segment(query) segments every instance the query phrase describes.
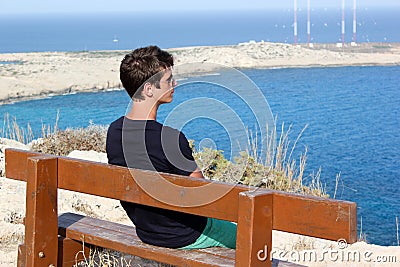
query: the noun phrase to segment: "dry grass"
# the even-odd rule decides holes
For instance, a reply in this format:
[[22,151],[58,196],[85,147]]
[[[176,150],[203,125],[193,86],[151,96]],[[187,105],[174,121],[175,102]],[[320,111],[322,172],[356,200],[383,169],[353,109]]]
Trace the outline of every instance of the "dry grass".
[[367,244],[367,234],[363,232],[363,218],[361,215],[360,222],[360,229],[359,238],[358,236],[357,241],[362,242],[366,242]]
[[9,245],[23,242],[24,238],[24,218],[25,214],[21,211],[8,211],[4,215],[2,221],[0,221],[0,246],[7,246]]
[[10,118],[9,114],[5,113],[4,115],[3,126],[1,130],[1,136],[8,139],[15,140],[22,143],[28,143],[34,139],[34,137],[30,125],[28,124],[26,129],[22,127],[19,126],[17,122],[16,117]]
[[18,212],[14,211],[9,211],[4,218],[4,221],[8,223],[15,224],[24,224],[24,220],[25,214],[21,211]]
[[[88,258],[84,258],[84,260],[76,263],[73,267],[174,267],[171,265],[165,264],[131,255],[108,249],[101,248],[97,247],[90,247],[90,252]],[[82,251],[77,254],[77,256],[84,255]]]
[[26,129],[19,126],[15,117],[11,118],[7,112],[4,116],[3,127],[0,133],[2,137],[20,142],[26,144],[31,142],[31,150],[38,152],[62,156],[67,155],[74,150],[81,150],[85,151],[94,150],[98,152],[105,152],[105,147],[107,127],[105,126],[92,124],[85,128],[68,128],[64,130],[60,130],[58,127],[59,114],[58,113],[53,127],[50,125],[42,124],[42,130],[41,137],[36,140],[29,124],[27,125]]
[[65,130],[57,130],[49,134],[45,134],[42,138],[37,141],[32,143],[32,150],[38,152],[62,156],[68,155],[71,152],[75,150],[81,150],[85,151],[94,150],[98,152],[105,152],[105,148],[106,136],[107,127],[98,125],[91,125],[86,128],[68,128]]
[[310,174],[308,177],[304,177],[307,158],[307,147],[304,148],[304,152],[300,154],[299,158],[295,159],[293,155],[297,144],[301,137],[306,127],[299,133],[295,141],[291,143],[289,136],[291,132],[291,127],[285,128],[283,123],[278,137],[276,127],[267,133],[267,147],[265,153],[265,159],[261,159],[257,152],[258,151],[257,142],[255,138],[249,141],[249,149],[243,151],[235,158],[234,162],[229,161],[223,156],[223,151],[210,149],[206,148],[201,151],[195,151],[194,156],[204,175],[213,180],[217,180],[226,182],[237,183],[283,191],[323,197],[328,197],[326,190],[321,181],[320,173],[320,169],[315,173]]

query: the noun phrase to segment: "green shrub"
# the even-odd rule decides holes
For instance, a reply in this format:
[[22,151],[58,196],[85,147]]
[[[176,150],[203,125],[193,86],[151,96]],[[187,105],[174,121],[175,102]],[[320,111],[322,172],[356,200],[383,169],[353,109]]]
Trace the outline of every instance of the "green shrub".
[[[299,169],[304,167],[296,167],[295,161],[292,161],[292,164],[286,164],[286,169],[278,170],[264,164],[260,163],[246,152],[242,151],[239,156],[235,158],[235,162],[228,161],[224,156],[223,151],[206,148],[199,152],[195,151],[194,155],[195,159],[202,171],[204,176],[212,180],[242,184],[252,186],[267,188],[275,190],[290,192],[323,197],[329,197],[320,180],[320,170],[315,174],[310,174],[310,184],[304,184],[302,179],[303,171]],[[305,161],[303,155],[301,161]]]

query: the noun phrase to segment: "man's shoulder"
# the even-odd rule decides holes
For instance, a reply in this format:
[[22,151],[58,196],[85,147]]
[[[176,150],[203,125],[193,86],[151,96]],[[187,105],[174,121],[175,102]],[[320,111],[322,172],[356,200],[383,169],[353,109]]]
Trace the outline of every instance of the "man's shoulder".
[[161,124],[162,129],[163,133],[165,130],[165,133],[170,135],[177,136],[182,136],[183,138],[184,134],[181,131],[175,128],[169,126],[163,125]]
[[109,129],[112,128],[110,129],[117,128],[122,128],[123,123],[124,119],[124,116],[121,116],[121,117],[117,119],[110,124]]
[[142,129],[146,129],[146,132],[151,131],[149,132],[153,132],[155,131],[164,134],[168,136],[176,136],[185,137],[183,133],[179,130],[169,126],[163,124],[159,122],[154,120],[142,121],[130,120],[125,118],[125,116],[121,116],[121,117],[112,122],[109,127],[109,131],[112,130],[116,130],[131,129],[136,129],[139,127]]

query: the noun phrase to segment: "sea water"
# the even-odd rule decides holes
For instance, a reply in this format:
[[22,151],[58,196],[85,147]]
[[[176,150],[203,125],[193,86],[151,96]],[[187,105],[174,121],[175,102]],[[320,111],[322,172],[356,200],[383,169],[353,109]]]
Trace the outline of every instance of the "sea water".
[[[254,11],[232,11],[186,12],[146,13],[134,12],[130,13],[78,14],[40,14],[36,15],[28,14],[17,15],[13,14],[1,14],[0,19],[0,53],[46,51],[123,50],[127,50],[152,44],[156,44],[163,48],[206,45],[232,45],[252,40],[272,42],[293,43],[293,8],[288,8]],[[357,9],[357,42],[400,42],[398,31],[400,7],[390,8],[361,8]],[[342,13],[339,6],[337,8],[311,9],[311,43],[341,43],[341,25]],[[305,9],[298,9],[298,42],[307,43],[307,13]],[[349,7],[346,12],[345,37],[345,42],[351,42],[353,35],[352,11]]]
[[[308,125],[297,147],[296,158],[307,146],[308,156],[306,170],[308,174],[322,169],[321,176],[329,194],[333,196],[336,185],[336,175],[341,174],[336,193],[336,198],[358,202],[358,222],[363,221],[362,230],[367,236],[368,242],[383,245],[396,245],[396,216],[400,218],[400,198],[398,197],[400,185],[400,130],[400,66],[391,67],[347,67],[325,68],[267,69],[244,69],[240,70],[253,81],[265,97],[277,122],[278,128],[284,122],[286,126],[292,125],[291,138],[292,143],[304,127]],[[60,115],[58,126],[62,129],[69,127],[86,127],[92,123],[106,125],[125,113],[129,104],[129,99],[125,91],[112,91],[58,96],[0,106],[0,114],[8,113],[16,117],[19,125],[24,127],[29,122],[36,136],[40,136],[42,123],[53,125],[58,111]],[[175,89],[173,103],[160,107],[159,120],[165,121],[175,108],[185,102],[195,98],[221,101],[231,108],[250,129],[257,123],[252,110],[239,98],[230,91],[207,84],[189,83]],[[230,136],[223,124],[215,120],[200,117],[187,122],[182,129],[186,136],[199,144],[203,139],[211,140],[216,149],[222,149],[229,158],[231,147]],[[204,100],[201,107],[212,116],[219,112],[213,109],[213,105]]]

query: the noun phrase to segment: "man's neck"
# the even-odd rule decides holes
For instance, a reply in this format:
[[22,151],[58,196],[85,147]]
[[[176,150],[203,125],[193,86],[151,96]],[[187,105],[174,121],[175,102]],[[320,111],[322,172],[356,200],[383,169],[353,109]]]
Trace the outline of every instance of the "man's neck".
[[135,102],[132,107],[131,109],[126,115],[127,118],[133,120],[156,120],[158,108],[159,105],[149,105],[149,103],[143,102]]

